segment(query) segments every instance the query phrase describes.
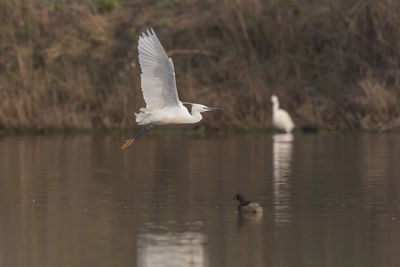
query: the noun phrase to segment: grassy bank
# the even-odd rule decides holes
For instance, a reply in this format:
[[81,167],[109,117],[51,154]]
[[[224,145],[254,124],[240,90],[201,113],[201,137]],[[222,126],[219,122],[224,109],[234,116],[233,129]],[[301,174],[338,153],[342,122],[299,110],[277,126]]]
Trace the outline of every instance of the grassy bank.
[[207,114],[203,124],[210,129],[261,129],[271,127],[271,113],[270,96],[274,93],[280,97],[282,106],[292,113],[297,126],[310,125],[329,130],[339,129],[387,130],[400,128],[400,13],[400,2],[388,0],[374,1],[252,0],[220,1],[170,0],[142,1],[114,0],[17,0],[0,2],[0,128],[59,129],[101,129],[128,128],[134,125],[133,113],[144,105],[140,90],[140,72],[137,59],[137,41],[139,33],[149,27],[154,27],[167,51],[174,59],[178,88],[181,99],[225,108],[224,112]]

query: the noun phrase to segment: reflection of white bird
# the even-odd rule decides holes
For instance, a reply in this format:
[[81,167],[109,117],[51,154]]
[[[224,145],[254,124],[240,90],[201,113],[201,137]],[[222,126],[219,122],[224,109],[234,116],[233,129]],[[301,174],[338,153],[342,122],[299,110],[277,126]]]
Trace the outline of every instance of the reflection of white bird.
[[273,109],[272,120],[273,126],[288,133],[292,131],[295,126],[292,119],[288,113],[288,112],[284,110],[279,108],[279,101],[277,95],[272,95],[271,100],[273,105]]
[[[140,125],[146,125],[133,138],[126,140],[121,148],[124,149],[134,142],[145,130],[155,125],[174,124],[189,124],[199,122],[202,118],[201,112],[219,109],[221,108],[213,108],[198,104],[181,102],[178,97],[175,78],[174,65],[172,59],[168,57],[153,29],[149,29],[139,37],[138,47],[139,57],[139,61],[142,72],[141,77],[141,85],[144,99],[146,103],[146,108],[141,108],[140,113],[136,113],[136,122]],[[191,104],[191,112],[182,104]]]
[[273,195],[275,214],[275,222],[278,223],[290,222],[291,196],[291,167],[293,147],[294,135],[285,133],[283,134],[277,134],[273,135]]
[[169,232],[163,233],[163,232],[151,230],[153,232],[147,233],[139,233],[137,239],[137,266],[144,266],[207,266],[207,260],[208,256],[205,244],[207,244],[207,237],[203,234],[199,232]]

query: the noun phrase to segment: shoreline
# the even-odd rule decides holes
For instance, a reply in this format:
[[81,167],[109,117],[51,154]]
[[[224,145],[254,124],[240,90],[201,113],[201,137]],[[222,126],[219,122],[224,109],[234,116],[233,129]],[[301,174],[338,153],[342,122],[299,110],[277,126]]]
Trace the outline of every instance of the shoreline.
[[[117,136],[130,136],[141,128],[137,127],[135,128],[111,129],[51,129],[13,128],[0,129],[0,137],[9,136],[70,136],[68,135],[75,136],[83,135],[94,136],[98,135]],[[188,129],[190,128],[178,128],[171,126],[173,127],[155,128],[149,130],[147,134],[153,136],[190,136],[221,135],[264,135],[283,134],[283,133],[270,128],[258,129],[229,129],[221,130],[207,129],[203,127]],[[311,131],[305,131],[301,129],[297,129],[291,134],[313,134],[317,135],[330,134],[383,134],[400,133],[399,129],[395,130],[378,131],[374,130],[364,130],[360,129],[356,130],[347,130],[339,129],[335,130],[315,129]]]

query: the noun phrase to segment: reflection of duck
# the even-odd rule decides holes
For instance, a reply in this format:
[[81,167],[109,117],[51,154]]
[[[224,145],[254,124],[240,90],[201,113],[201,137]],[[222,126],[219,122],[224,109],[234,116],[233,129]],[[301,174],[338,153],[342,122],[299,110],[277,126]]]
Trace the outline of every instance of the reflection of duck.
[[277,95],[272,95],[271,99],[273,106],[272,122],[274,127],[281,130],[285,131],[286,133],[290,133],[293,129],[295,126],[292,119],[288,113],[288,112],[284,110],[279,108],[279,101]]
[[259,216],[262,215],[263,210],[259,203],[251,201],[247,201],[244,196],[243,194],[239,193],[232,198],[237,200],[241,203],[238,206],[238,210],[239,216],[251,216],[255,215]]

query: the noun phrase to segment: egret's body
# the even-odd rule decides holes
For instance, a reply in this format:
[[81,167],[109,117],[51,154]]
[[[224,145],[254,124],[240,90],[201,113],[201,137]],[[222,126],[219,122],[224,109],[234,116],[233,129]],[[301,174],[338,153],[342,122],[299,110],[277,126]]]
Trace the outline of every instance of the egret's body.
[[295,125],[292,119],[288,113],[288,112],[284,110],[279,108],[279,101],[277,96],[273,95],[271,98],[271,101],[273,105],[272,114],[272,120],[273,126],[287,133],[289,133],[294,129]]
[[159,125],[172,124],[188,124],[195,123],[199,122],[202,118],[202,116],[198,110],[197,106],[198,104],[193,104],[191,114],[188,110],[182,103],[181,105],[174,107],[164,107],[155,111],[149,110],[142,108],[140,113],[136,114],[136,120],[139,125],[145,125],[155,123]]
[[[139,57],[139,61],[142,72],[141,77],[141,86],[144,99],[146,103],[146,107],[140,109],[140,113],[136,113],[136,122],[140,125],[146,125],[136,135],[135,137],[127,140],[122,147],[122,150],[133,143],[135,139],[139,137],[145,130],[155,125],[176,124],[190,124],[199,122],[202,118],[201,112],[213,110],[221,108],[212,108],[199,104],[183,102],[179,100],[176,86],[174,66],[172,59],[168,57],[165,51],[155,33],[154,30],[150,29],[139,37],[138,47]],[[188,104],[192,105],[191,112],[182,104]]]

